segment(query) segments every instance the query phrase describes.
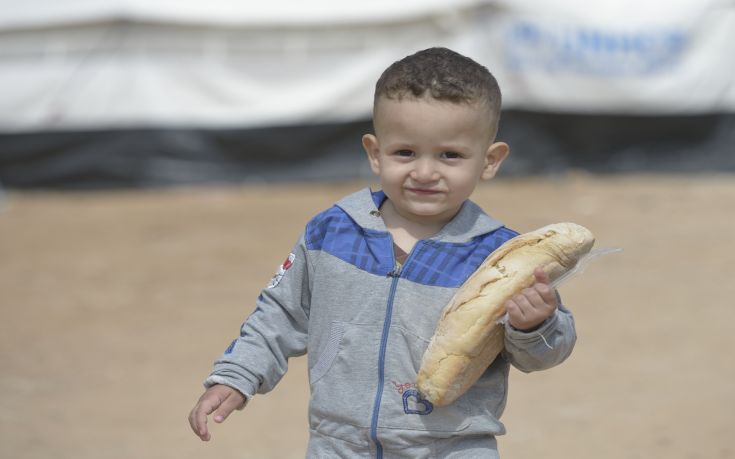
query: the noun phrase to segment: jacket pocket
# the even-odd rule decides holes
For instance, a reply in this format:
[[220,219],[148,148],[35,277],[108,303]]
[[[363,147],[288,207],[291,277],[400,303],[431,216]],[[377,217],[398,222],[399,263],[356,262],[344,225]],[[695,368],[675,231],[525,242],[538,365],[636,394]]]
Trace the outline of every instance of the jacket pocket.
[[342,437],[342,429],[346,424],[368,428],[378,379],[378,352],[382,327],[380,324],[356,324],[345,322],[333,322],[330,327],[328,342],[321,352],[314,365],[309,371],[311,389],[310,412],[311,427],[323,434]]
[[331,325],[327,344],[313,368],[309,372],[309,379],[312,385],[313,384],[320,380],[330,369],[339,351],[346,324],[341,322],[333,322]]

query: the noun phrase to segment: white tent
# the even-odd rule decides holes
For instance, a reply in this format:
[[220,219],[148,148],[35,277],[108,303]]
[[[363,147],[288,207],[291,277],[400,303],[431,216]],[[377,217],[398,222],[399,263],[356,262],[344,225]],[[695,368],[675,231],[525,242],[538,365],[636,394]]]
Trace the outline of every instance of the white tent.
[[369,116],[373,84],[388,63],[422,48],[437,45],[449,46],[486,64],[502,83],[507,108],[569,112],[636,113],[722,112],[735,110],[735,60],[727,57],[735,37],[735,2],[704,0],[638,2],[613,0],[591,3],[580,0],[485,0],[423,0],[352,2],[275,0],[267,2],[220,0],[90,0],[2,2],[6,4],[0,17],[0,132],[147,126],[257,126],[361,119]]
[[372,87],[382,68],[403,55],[439,42],[466,49],[469,34],[481,32],[481,23],[466,27],[478,13],[487,14],[494,6],[482,1],[328,2],[271,1],[267,2],[106,0],[54,2],[35,0],[13,5],[0,19],[0,102],[0,130],[12,131],[152,125],[220,127],[231,126],[258,126],[353,119],[369,116]]

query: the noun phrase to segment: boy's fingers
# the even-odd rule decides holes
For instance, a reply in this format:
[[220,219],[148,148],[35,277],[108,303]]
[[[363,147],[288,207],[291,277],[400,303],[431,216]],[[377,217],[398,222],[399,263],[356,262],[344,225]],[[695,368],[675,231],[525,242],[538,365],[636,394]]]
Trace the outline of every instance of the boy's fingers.
[[532,288],[527,288],[529,289],[524,289],[523,294],[528,303],[530,307],[537,309],[545,307],[545,302],[539,290]]
[[207,441],[210,439],[210,434],[207,427],[207,416],[213,412],[220,404],[219,398],[210,394],[205,394],[199,401],[190,414],[189,419],[190,424],[193,430],[202,440]]
[[529,302],[525,296],[519,294],[513,297],[509,304],[508,312],[511,325],[519,329],[525,328],[526,323],[529,321],[534,313],[534,307]]
[[206,416],[200,408],[200,405],[197,405],[190,414],[189,418],[189,422],[191,427],[194,432],[201,440],[206,441],[210,440],[210,435],[207,428],[207,420]]
[[524,316],[532,314],[535,307],[531,302],[529,296],[532,292],[532,289],[524,289],[522,293],[515,296],[514,301],[522,312]]
[[213,419],[219,423],[223,422],[232,412],[238,408],[243,405],[244,400],[243,396],[236,392],[232,392],[225,398],[214,413]]
[[536,282],[547,285],[550,284],[550,279],[548,275],[542,268],[538,267],[534,270],[534,276],[536,280]]
[[511,318],[515,318],[522,319],[524,318],[524,313],[513,300],[508,300],[506,303],[506,311]]
[[536,268],[534,275],[537,283],[534,286],[535,289],[541,297],[546,304],[553,305],[555,308],[557,305],[557,298],[554,289],[550,285],[550,279],[547,273],[540,268]]
[[543,285],[539,287],[541,288],[537,288],[537,292],[546,304],[550,305],[555,308],[558,306],[558,301],[557,296],[554,290],[546,286]]

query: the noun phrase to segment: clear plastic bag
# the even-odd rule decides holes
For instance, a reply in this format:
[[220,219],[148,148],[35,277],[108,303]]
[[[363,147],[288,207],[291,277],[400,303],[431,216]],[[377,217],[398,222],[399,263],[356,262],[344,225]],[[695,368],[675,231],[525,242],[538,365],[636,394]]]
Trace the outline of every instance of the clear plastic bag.
[[617,247],[610,248],[605,248],[593,249],[581,258],[578,261],[574,267],[558,278],[551,282],[550,286],[553,288],[558,288],[563,283],[575,276],[582,273],[584,271],[591,260],[604,255],[621,252],[624,249]]

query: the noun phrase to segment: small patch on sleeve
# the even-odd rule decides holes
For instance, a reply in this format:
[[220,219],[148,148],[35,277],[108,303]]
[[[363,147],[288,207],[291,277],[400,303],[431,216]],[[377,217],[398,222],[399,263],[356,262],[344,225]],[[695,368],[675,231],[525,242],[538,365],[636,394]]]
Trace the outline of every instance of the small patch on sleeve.
[[290,253],[286,259],[278,269],[268,284],[266,288],[270,289],[276,287],[281,281],[287,271],[291,268],[296,257],[294,253]]
[[232,353],[237,342],[237,339],[234,339],[230,344],[225,351],[226,356],[227,355]]

